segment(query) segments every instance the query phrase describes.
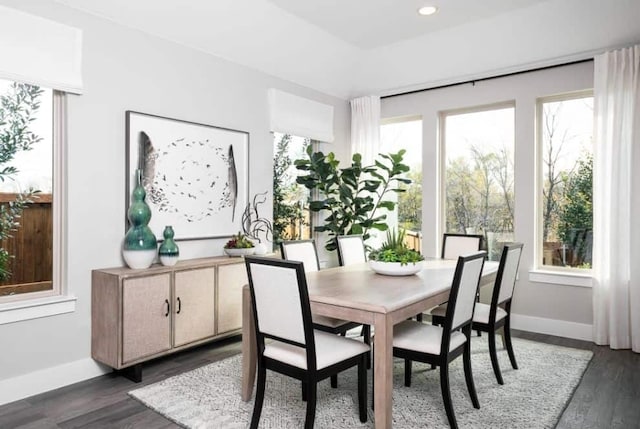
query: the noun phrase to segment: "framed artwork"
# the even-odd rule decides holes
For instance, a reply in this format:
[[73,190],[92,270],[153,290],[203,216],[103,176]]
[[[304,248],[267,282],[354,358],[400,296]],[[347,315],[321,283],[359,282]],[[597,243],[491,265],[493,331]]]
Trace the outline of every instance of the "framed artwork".
[[227,237],[242,230],[242,213],[249,200],[248,185],[249,133],[235,130],[130,111],[126,111],[126,211],[131,203],[131,193],[137,182],[136,170],[140,170],[141,182],[146,192],[146,201],[152,212],[149,226],[160,241],[165,225],[173,226],[176,240],[189,240]]

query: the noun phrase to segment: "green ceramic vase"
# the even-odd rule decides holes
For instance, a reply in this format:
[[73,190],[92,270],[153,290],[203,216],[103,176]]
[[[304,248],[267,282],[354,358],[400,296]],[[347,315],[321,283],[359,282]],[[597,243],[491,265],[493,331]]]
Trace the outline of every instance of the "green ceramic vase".
[[163,265],[167,266],[171,266],[175,265],[179,258],[179,249],[174,239],[174,231],[172,226],[166,226],[163,232],[164,242],[160,245],[158,253],[160,261]]
[[145,201],[146,193],[141,183],[141,170],[136,170],[136,186],[132,193],[132,201],[127,213],[130,227],[125,236],[123,248],[123,256],[128,266],[135,269],[139,269],[148,268],[152,263],[156,255],[157,241],[155,236],[148,225],[151,218],[151,210]]

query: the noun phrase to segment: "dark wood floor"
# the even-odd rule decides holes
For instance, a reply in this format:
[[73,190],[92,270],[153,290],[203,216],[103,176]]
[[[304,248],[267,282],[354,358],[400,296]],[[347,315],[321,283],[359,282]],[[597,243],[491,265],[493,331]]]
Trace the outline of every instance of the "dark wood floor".
[[[230,356],[240,352],[240,343],[237,337],[153,361],[144,365],[143,382],[138,385],[121,376],[110,374],[5,405],[0,407],[0,429],[82,428],[178,428],[174,424],[127,395],[128,391]],[[514,332],[514,336],[542,342],[577,348],[594,350],[594,357],[557,426],[562,429],[585,428],[640,428],[640,355],[627,351],[613,351],[606,347],[599,347],[587,342],[524,332]]]

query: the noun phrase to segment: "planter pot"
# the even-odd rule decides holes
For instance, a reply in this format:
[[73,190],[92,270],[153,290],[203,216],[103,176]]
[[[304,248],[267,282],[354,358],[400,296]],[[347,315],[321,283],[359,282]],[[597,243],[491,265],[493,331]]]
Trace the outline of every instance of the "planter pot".
[[224,248],[224,252],[229,256],[234,257],[238,257],[242,256],[251,255],[254,253],[255,249],[254,247],[250,248]]
[[410,263],[402,265],[398,262],[384,262],[380,261],[370,260],[369,262],[369,266],[372,270],[378,274],[393,276],[403,276],[412,275],[417,273],[421,271],[423,265],[422,261],[414,263]]

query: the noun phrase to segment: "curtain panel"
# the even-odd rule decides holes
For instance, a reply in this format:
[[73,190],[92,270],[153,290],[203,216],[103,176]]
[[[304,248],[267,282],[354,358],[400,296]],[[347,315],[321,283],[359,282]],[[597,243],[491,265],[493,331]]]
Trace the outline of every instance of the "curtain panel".
[[631,349],[635,352],[640,352],[640,221],[640,132],[640,45],[605,53],[595,57],[594,94],[595,99],[594,160],[594,194],[593,199],[594,221],[594,278],[593,297],[594,319],[593,327],[594,343],[601,345],[609,344],[612,349]]
[[351,154],[358,153],[362,154],[362,159],[363,165],[369,165],[373,163],[380,150],[380,120],[381,110],[380,97],[376,96],[365,96],[350,101],[351,109]]

